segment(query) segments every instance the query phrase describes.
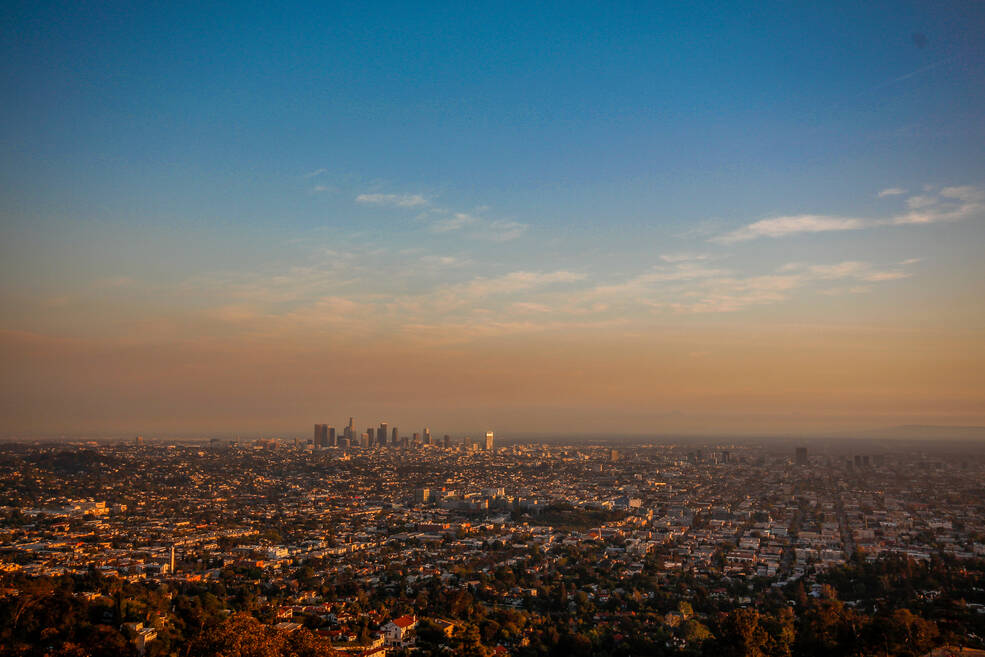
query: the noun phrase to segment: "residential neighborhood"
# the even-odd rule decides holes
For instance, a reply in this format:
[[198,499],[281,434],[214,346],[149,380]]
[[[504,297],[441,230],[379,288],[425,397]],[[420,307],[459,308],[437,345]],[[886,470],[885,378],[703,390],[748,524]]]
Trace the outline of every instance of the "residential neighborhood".
[[[74,578],[156,588],[166,597],[188,590],[240,592],[237,604],[216,598],[217,614],[248,612],[282,633],[310,631],[339,651],[363,655],[401,654],[440,644],[459,649],[467,642],[506,654],[520,654],[536,637],[535,625],[475,624],[476,616],[568,614],[612,640],[630,631],[679,649],[701,640],[694,624],[711,625],[716,612],[731,606],[754,608],[782,590],[818,598],[831,594],[830,573],[893,559],[926,564],[940,560],[976,569],[985,557],[984,459],[900,450],[808,454],[778,445],[638,443],[615,450],[607,444],[514,444],[483,450],[466,441],[448,446],[323,447],[307,441],[265,439],[243,442],[209,440],[199,444],[144,440],[131,444],[20,445],[4,447],[0,481],[4,497],[0,567],[8,578]],[[74,592],[105,602],[122,621],[120,628],[139,654],[165,654],[175,619],[170,605],[128,607],[95,590]],[[985,620],[985,597],[975,592],[963,602],[971,617]],[[660,622],[638,626],[643,612],[659,612]],[[841,600],[861,611],[870,603],[860,596]],[[0,595],[16,598],[24,593],[8,584]],[[919,594],[929,599],[942,593],[930,589]]]

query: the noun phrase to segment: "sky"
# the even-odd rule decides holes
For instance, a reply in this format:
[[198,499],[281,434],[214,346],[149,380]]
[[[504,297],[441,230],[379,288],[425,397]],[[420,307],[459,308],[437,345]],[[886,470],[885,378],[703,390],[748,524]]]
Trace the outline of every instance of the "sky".
[[313,423],[431,427],[434,432],[812,435],[910,424],[985,426],[985,3],[972,2],[490,3],[3,3],[0,20],[0,434],[251,432],[305,435]]

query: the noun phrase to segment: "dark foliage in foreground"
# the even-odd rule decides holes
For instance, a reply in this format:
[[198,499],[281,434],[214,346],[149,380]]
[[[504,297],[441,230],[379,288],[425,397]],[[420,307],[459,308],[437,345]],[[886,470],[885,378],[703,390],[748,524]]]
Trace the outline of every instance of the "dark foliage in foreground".
[[[457,628],[449,639],[428,619],[417,628],[418,655],[491,655],[497,645],[518,656],[661,655],[743,657],[826,657],[884,655],[917,656],[945,643],[981,646],[977,636],[985,636],[985,615],[977,611],[985,599],[985,563],[941,560],[919,563],[897,557],[870,562],[860,559],[819,576],[820,586],[809,596],[798,582],[780,589],[760,582],[746,606],[736,606],[734,594],[712,597],[700,579],[682,575],[678,581],[641,582],[602,604],[561,583],[513,608],[485,599],[483,591],[428,584],[411,597],[383,588],[365,591],[350,581],[325,584],[344,599],[352,617],[386,618],[403,612],[455,620]],[[0,592],[0,656],[105,657],[136,655],[130,622],[157,629],[158,637],[147,646],[147,657],[217,655],[223,657],[316,657],[335,653],[329,642],[315,631],[328,624],[316,615],[298,620],[303,626],[290,632],[273,627],[273,611],[285,592],[274,585],[258,585],[231,577],[227,583],[185,584],[175,588],[156,583],[129,583],[91,573],[87,576],[44,578],[4,575]],[[496,572],[488,582],[503,578],[525,584],[522,573]],[[312,567],[303,567],[294,574],[299,580],[315,578]],[[357,632],[365,639],[375,627],[363,620]]]

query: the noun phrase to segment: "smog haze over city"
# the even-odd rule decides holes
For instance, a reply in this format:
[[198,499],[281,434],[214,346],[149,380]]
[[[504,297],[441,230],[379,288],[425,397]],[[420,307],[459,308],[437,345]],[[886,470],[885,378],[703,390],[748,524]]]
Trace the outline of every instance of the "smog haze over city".
[[874,2],[446,2],[68,3],[9,0],[0,14],[0,657],[985,657],[985,4],[979,0]]

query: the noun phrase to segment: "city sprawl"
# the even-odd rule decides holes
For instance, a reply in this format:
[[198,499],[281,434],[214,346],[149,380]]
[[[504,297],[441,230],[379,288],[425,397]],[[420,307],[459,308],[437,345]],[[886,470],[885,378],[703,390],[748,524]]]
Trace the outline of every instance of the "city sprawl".
[[[947,640],[979,641],[985,626],[985,462],[980,451],[929,451],[918,445],[806,448],[784,443],[512,443],[431,437],[429,430],[403,439],[382,424],[378,441],[351,433],[351,424],[339,438],[316,426],[313,440],[207,440],[197,444],[148,439],[123,443],[11,444],[0,450],[2,606],[8,615],[41,595],[56,598],[114,636],[119,648],[154,655],[222,652],[222,627],[239,637],[256,633],[265,641],[311,641],[298,649],[354,654],[645,654],[726,654],[733,635],[761,637],[764,654],[820,654],[836,645],[844,654],[896,640],[900,654],[918,654]],[[14,647],[18,628],[10,628],[3,641]],[[845,644],[846,623],[857,637]]]

